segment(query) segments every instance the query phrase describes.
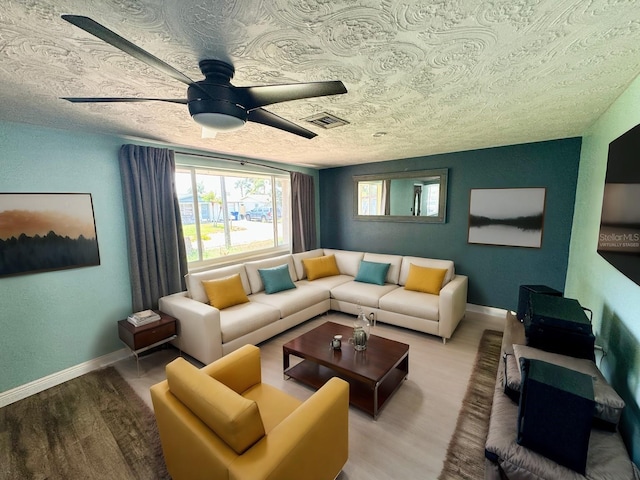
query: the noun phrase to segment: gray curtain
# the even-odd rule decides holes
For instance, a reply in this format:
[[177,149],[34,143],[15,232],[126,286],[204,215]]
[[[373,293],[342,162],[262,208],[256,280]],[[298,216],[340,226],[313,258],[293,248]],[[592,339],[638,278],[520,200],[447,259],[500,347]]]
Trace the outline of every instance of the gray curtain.
[[123,145],[119,152],[128,240],[129,261],[132,295],[132,307],[134,312],[146,309],[157,309],[159,297],[185,290],[184,276],[187,272],[187,264],[179,206],[174,182],[175,162],[173,150],[133,145]]
[[292,252],[295,253],[311,250],[316,248],[316,229],[314,180],[312,176],[297,172],[291,172],[292,208]]
[[391,204],[390,195],[391,179],[385,179],[382,183],[382,193],[383,215],[390,215],[390,208]]

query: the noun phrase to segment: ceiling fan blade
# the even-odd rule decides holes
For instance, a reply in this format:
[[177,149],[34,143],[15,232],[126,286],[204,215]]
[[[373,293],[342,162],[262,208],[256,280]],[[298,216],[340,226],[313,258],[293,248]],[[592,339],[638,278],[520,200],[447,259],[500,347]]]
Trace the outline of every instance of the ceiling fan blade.
[[66,100],[72,103],[123,103],[136,102],[157,101],[181,104],[188,104],[188,99],[172,99],[150,98],[141,98],[103,97],[60,97],[61,99]]
[[166,63],[110,30],[86,16],[68,15],[62,15],[63,19],[126,53],[169,76],[188,85],[194,84],[194,81],[173,67]]
[[348,92],[341,81],[327,81],[325,82],[318,82],[261,86],[241,87],[235,87],[236,92],[240,95],[244,102],[243,106],[248,110],[272,104],[277,103],[300,99],[341,94]]
[[261,108],[257,108],[248,112],[248,121],[250,121],[277,128],[303,137],[309,139],[314,138],[317,134],[268,111]]

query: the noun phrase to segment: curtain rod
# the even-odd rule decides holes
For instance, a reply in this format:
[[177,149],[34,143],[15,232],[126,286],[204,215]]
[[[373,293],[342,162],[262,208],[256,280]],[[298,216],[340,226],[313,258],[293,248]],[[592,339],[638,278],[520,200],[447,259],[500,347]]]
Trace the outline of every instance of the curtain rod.
[[238,163],[241,165],[251,165],[282,171],[288,173],[292,172],[283,168],[267,165],[262,164],[246,160],[232,159],[211,155],[194,153],[179,151],[175,150],[174,153],[182,155],[197,157],[208,158],[212,159],[225,161]]

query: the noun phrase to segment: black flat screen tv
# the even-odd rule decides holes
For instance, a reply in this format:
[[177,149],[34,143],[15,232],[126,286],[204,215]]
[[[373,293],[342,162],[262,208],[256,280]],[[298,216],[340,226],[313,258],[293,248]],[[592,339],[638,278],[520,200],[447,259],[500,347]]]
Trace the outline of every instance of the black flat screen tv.
[[597,251],[605,259],[627,277],[640,286],[640,126],[639,124],[610,143],[608,153],[608,159]]

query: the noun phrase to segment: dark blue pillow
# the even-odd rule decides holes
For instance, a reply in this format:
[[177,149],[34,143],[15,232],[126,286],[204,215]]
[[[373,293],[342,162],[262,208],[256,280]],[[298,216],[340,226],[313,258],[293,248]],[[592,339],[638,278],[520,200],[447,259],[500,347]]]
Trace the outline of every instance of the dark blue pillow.
[[264,269],[257,269],[264,285],[265,292],[268,294],[273,294],[285,290],[296,288],[290,276],[289,269],[287,263],[276,267]]
[[358,272],[355,281],[380,285],[384,285],[387,274],[390,267],[390,263],[385,263],[371,262],[362,260],[360,264]]

